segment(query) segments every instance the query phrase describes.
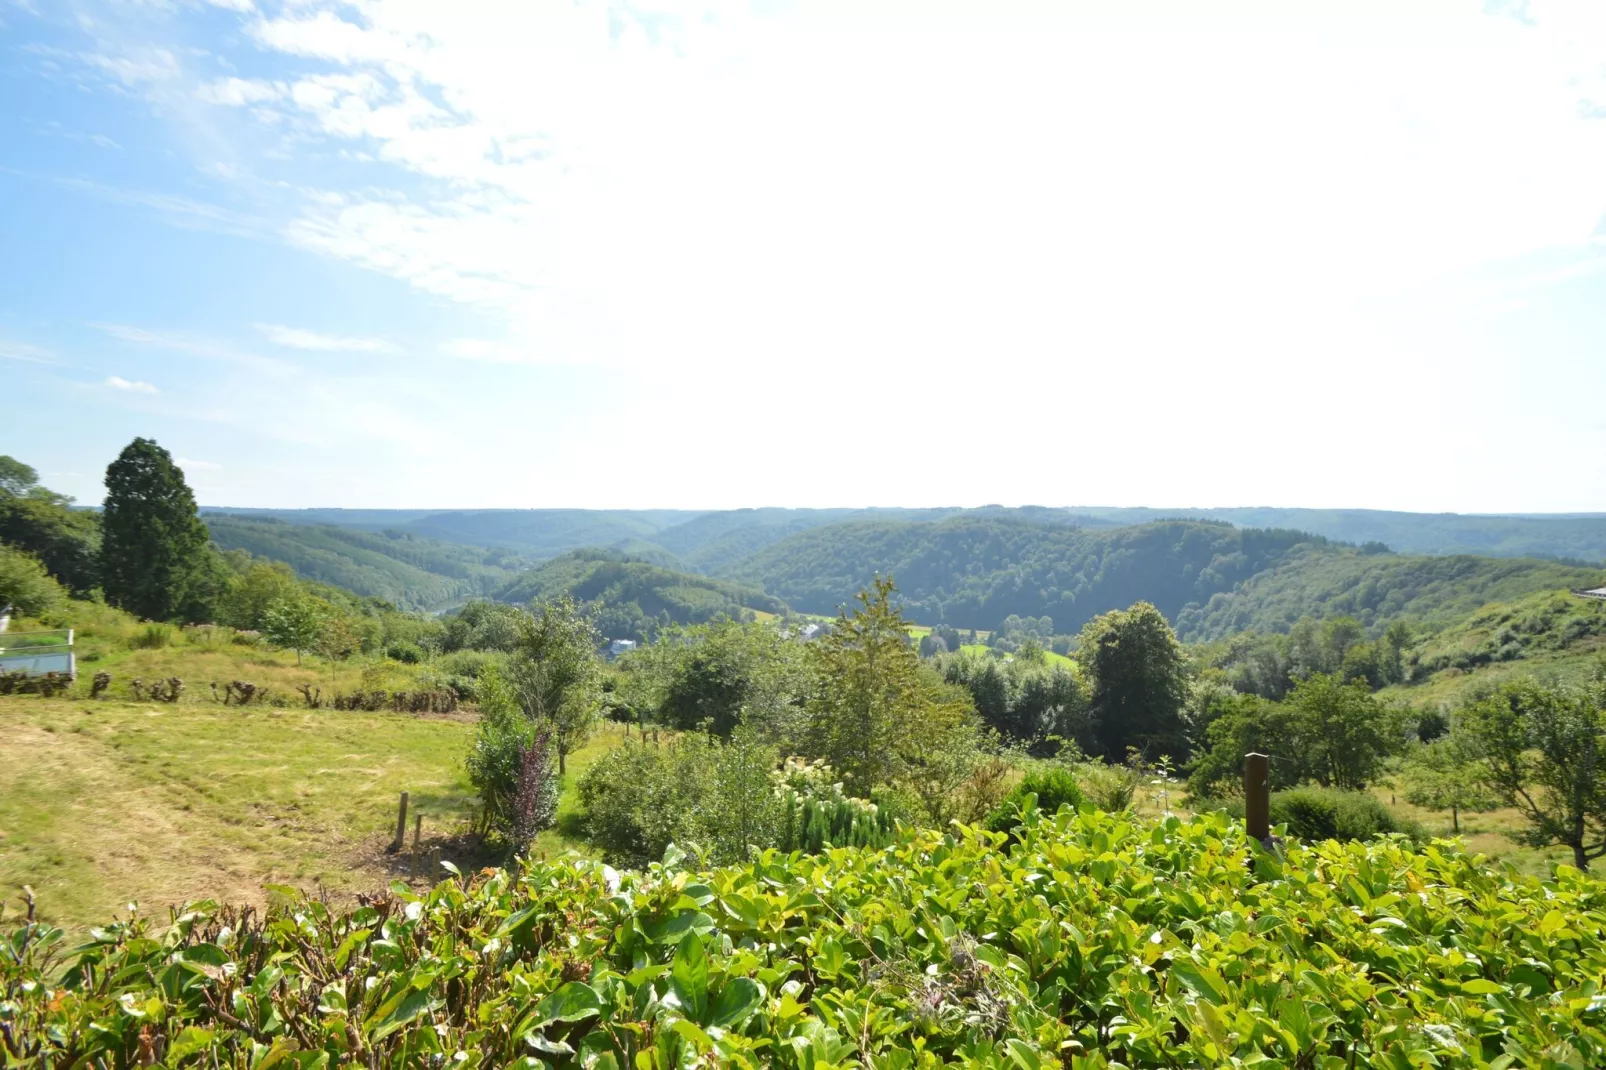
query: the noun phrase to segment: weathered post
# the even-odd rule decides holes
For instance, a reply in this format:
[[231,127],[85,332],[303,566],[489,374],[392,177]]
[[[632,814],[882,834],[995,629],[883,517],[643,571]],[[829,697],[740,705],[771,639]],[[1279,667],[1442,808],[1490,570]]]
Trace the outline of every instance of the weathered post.
[[1249,837],[1258,842],[1265,843],[1269,836],[1269,760],[1268,755],[1252,752],[1244,757],[1244,789],[1246,824]]
[[409,793],[405,791],[400,794],[399,809],[395,837],[390,849],[391,853],[398,852],[404,848],[407,820]]
[[414,831],[413,836],[413,848],[415,852],[418,850],[421,840],[422,813],[415,815]]

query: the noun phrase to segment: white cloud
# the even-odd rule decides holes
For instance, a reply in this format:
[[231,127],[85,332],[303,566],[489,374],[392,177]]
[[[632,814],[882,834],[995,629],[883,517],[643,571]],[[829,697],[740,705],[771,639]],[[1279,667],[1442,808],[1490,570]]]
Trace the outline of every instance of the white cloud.
[[228,106],[242,106],[280,100],[286,95],[286,87],[273,82],[228,77],[204,83],[198,88],[197,95],[204,102]]
[[1207,24],[1179,19],[1172,5],[959,8],[937,17],[890,7],[850,18],[831,8],[764,21],[725,4],[642,13],[606,4],[401,1],[357,7],[316,0],[246,22],[261,47],[325,66],[259,98],[272,114],[387,166],[305,205],[284,232],[293,243],[385,273],[496,317],[502,339],[449,346],[446,352],[479,360],[740,363],[754,350],[842,354],[888,344],[952,354],[1011,335],[1046,352],[1125,343],[1127,323],[1156,305],[1173,307],[1179,343],[1195,309],[1303,318],[1485,262],[1580,238],[1606,210],[1606,127],[1579,114],[1606,54],[1606,35],[1588,0],[1530,4],[1534,25],[1482,16],[1472,0],[1442,0],[1409,16],[1384,5],[1314,2],[1299,17],[1271,18],[1246,1]]
[[291,348],[313,351],[379,353],[398,353],[398,347],[386,340],[375,338],[337,336],[272,324],[257,324],[255,328],[274,344]]
[[147,49],[133,53],[122,55],[109,55],[102,53],[84,53],[79,58],[86,64],[110,75],[126,86],[141,86],[148,83],[168,82],[181,76],[181,68],[177,58],[172,51],[165,49]]
[[197,470],[214,471],[221,470],[223,466],[221,464],[200,460],[178,457],[174,462],[187,471],[192,469]]
[[165,351],[221,361],[249,368],[261,373],[281,377],[295,373],[296,369],[287,362],[243,351],[227,343],[189,332],[168,330],[156,330],[123,324],[107,323],[91,323],[91,327],[123,342]]
[[72,177],[56,179],[60,185],[112,202],[147,208],[170,224],[187,229],[205,230],[242,237],[261,238],[272,236],[272,229],[263,218],[245,212],[181,195],[124,188]]
[[104,385],[113,389],[120,391],[154,395],[159,393],[159,389],[149,382],[135,380],[131,381],[114,375],[106,379]]
[[34,363],[54,363],[50,353],[40,347],[25,343],[14,342],[0,339],[0,359],[6,359]]
[[500,364],[531,364],[542,363],[538,355],[529,347],[500,340],[462,338],[445,341],[439,347],[443,354],[459,359]]

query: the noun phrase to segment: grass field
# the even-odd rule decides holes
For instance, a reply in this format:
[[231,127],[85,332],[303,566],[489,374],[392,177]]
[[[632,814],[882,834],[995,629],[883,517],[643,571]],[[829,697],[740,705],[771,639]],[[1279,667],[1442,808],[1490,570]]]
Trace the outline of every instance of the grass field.
[[[34,888],[42,917],[74,928],[108,918],[136,900],[147,913],[161,914],[168,904],[201,897],[261,902],[266,883],[327,888],[337,894],[372,888],[409,873],[410,855],[387,856],[400,791],[410,792],[412,813],[424,815],[424,853],[440,847],[444,856],[477,865],[476,845],[466,834],[475,800],[461,761],[472,731],[472,715],[435,716],[263,707],[226,707],[200,698],[172,704],[0,697],[0,896],[14,905],[23,885]],[[575,781],[595,758],[622,738],[622,729],[609,725],[585,748],[570,756],[561,812],[573,813]],[[559,853],[579,845],[559,830],[550,830],[538,842],[542,852]]]
[[159,912],[169,902],[203,896],[260,902],[265,882],[341,890],[382,883],[388,866],[383,850],[393,830],[397,795],[406,789],[434,837],[464,822],[472,800],[460,763],[468,732],[466,720],[324,710],[226,707],[212,703],[157,704],[48,700],[27,696],[0,699],[0,885],[9,899],[25,884],[34,887],[43,916],[72,926],[121,911],[129,900]]

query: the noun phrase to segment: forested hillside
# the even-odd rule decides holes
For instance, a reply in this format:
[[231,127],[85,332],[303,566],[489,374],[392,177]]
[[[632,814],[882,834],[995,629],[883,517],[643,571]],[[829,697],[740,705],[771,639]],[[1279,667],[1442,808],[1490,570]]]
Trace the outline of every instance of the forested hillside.
[[730,577],[761,586],[803,612],[832,613],[875,575],[893,575],[913,620],[972,628],[993,628],[1009,615],[1052,617],[1057,632],[1073,632],[1099,612],[1147,599],[1173,619],[1192,602],[1203,602],[1276,563],[1294,546],[1320,540],[1298,532],[1237,529],[1223,523],[1179,521],[1109,529],[1091,529],[965,515],[934,523],[860,522],[807,531],[778,542],[728,570]]
[[1244,527],[1293,528],[1356,544],[1380,542],[1397,552],[1423,554],[1470,554],[1511,557],[1524,556],[1573,559],[1593,563],[1606,562],[1606,514],[1514,516],[1415,513],[1359,509],[1242,508],[1201,509],[1091,508],[1081,511],[1116,523],[1141,523],[1156,519],[1181,517],[1223,520]]
[[395,531],[467,545],[508,549],[534,559],[552,557],[578,548],[600,546],[617,547],[632,539],[651,543],[658,532],[704,515],[700,511],[676,510],[494,509],[470,510],[344,510],[340,509],[266,510],[206,508],[208,515],[224,514],[251,519],[275,519],[297,524],[328,524],[374,531]]
[[1490,602],[1514,600],[1537,592],[1597,585],[1606,577],[1606,570],[1574,567],[1542,560],[1480,557],[1373,554],[1332,544],[1297,547],[1274,567],[1249,579],[1239,590],[1214,595],[1202,605],[1185,610],[1175,619],[1180,634],[1191,639],[1218,639],[1241,631],[1285,631],[1302,617],[1352,616],[1367,626],[1402,618],[1436,626],[1464,617]]
[[361,595],[381,598],[405,609],[434,609],[476,595],[483,595],[506,583],[525,562],[509,551],[465,546],[406,533],[369,531],[325,525],[293,524],[269,518],[247,520],[235,516],[204,516],[214,542],[224,550],[244,549],[255,556],[289,563],[302,578],[337,586]]
[[431,510],[207,510],[244,516],[379,530],[397,530],[472,545],[506,547],[533,558],[545,558],[586,546],[603,546],[646,555],[662,549],[693,569],[717,574],[732,569],[739,561],[788,536],[834,524],[861,521],[933,521],[962,516],[1086,527],[1124,526],[1164,519],[1219,520],[1243,527],[1298,530],[1353,544],[1380,543],[1399,553],[1524,556],[1606,563],[1606,515],[1486,516],[1379,511],[1257,508],[982,507],[978,508],[744,509],[726,511],[517,509],[448,511]]
[[596,608],[598,629],[607,637],[646,640],[669,623],[700,623],[723,617],[741,620],[754,612],[784,613],[787,604],[752,586],[676,571],[613,551],[580,549],[521,574],[494,593],[500,601],[522,603],[566,595]]
[[1093,616],[1141,600],[1153,602],[1192,640],[1219,638],[1240,631],[1285,631],[1301,617],[1353,616],[1368,626],[1396,618],[1439,623],[1470,613],[1487,602],[1601,582],[1603,571],[1528,559],[1410,556],[1358,549],[1295,531],[1235,528],[1219,521],[1162,521],[1125,527],[1088,529],[962,516],[937,523],[858,522],[819,528],[781,540],[727,570],[730,577],[763,587],[804,612],[830,613],[877,573],[895,576],[912,618],[924,623],[993,629],[1008,615],[1052,618],[1057,633],[1072,633]]

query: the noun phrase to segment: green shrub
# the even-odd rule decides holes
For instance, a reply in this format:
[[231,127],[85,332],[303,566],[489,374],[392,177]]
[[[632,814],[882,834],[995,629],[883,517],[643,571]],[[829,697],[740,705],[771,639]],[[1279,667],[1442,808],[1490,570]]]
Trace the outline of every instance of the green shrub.
[[686,733],[662,745],[636,741],[614,748],[592,765],[578,786],[588,837],[611,862],[640,867],[663,857],[670,844],[701,852],[704,857],[721,863],[745,860],[753,849],[774,846],[778,841],[781,803],[772,774],[776,764],[774,752],[740,729],[728,742],[699,733]]
[[1219,814],[1153,823],[1083,811],[1067,822],[1039,822],[1003,852],[994,833],[954,828],[913,832],[888,848],[760,858],[725,870],[685,872],[679,851],[646,872],[613,874],[596,861],[570,859],[446,880],[420,896],[400,886],[344,911],[315,895],[287,894],[261,916],[204,903],[184,907],[166,933],[137,915],[95,929],[74,951],[61,931],[39,923],[0,936],[0,1061],[16,1066],[433,1066],[680,1067],[1113,1067],[1575,1067],[1606,1066],[1606,1025],[1597,996],[1606,968],[1603,883],[1566,866],[1547,879],[1487,868],[1450,847],[1416,852],[1398,843],[1289,845],[1285,858],[1250,851],[1241,825]]
[[1369,793],[1306,787],[1274,793],[1270,801],[1270,814],[1273,824],[1285,824],[1290,835],[1309,842],[1331,839],[1343,841],[1367,840],[1383,834],[1399,832],[1415,836],[1420,835],[1420,829],[1412,823],[1398,818],[1379,800]]
[[1077,809],[1083,804],[1084,797],[1076,779],[1070,771],[1061,767],[1051,767],[1047,769],[1028,772],[986,821],[986,827],[994,831],[1010,831],[1019,824],[1021,811],[1029,796],[1035,796],[1035,807],[1046,814],[1056,813],[1063,807]]
[[489,669],[498,668],[504,664],[506,659],[503,655],[473,650],[459,650],[442,655],[433,664],[438,671],[451,676],[461,676],[476,680]]
[[525,851],[534,835],[554,822],[560,789],[550,762],[550,735],[526,718],[509,686],[494,669],[484,674],[480,684],[480,720],[465,763],[469,778],[481,797],[481,833],[495,833],[513,854]]
[[[1391,833],[1402,833],[1416,840],[1426,839],[1420,824],[1394,815],[1377,797],[1365,792],[1353,792],[1308,786],[1271,793],[1269,819],[1273,826],[1284,825],[1290,837],[1306,842],[1317,842],[1330,839],[1342,841],[1362,841]],[[1243,820],[1244,804],[1241,798],[1224,801],[1219,808],[1235,820]]]
[[172,641],[174,634],[174,630],[171,625],[159,622],[150,622],[145,625],[143,629],[134,635],[131,641],[131,646],[137,649],[159,649],[167,647]]
[[385,650],[385,656],[395,661],[405,664],[416,664],[423,660],[424,655],[422,649],[414,643],[403,641],[396,641],[388,644]]
[[802,851],[817,853],[829,847],[883,847],[892,842],[896,829],[891,818],[872,804],[848,798],[831,801],[788,795],[783,805],[775,843],[782,852]]
[[1130,809],[1143,776],[1139,769],[1125,765],[1111,765],[1091,760],[1076,767],[1077,780],[1084,797],[1096,808],[1113,813]]
[[0,610],[10,606],[20,615],[38,616],[53,609],[65,601],[66,593],[58,583],[48,575],[43,565],[33,556],[0,543]]

